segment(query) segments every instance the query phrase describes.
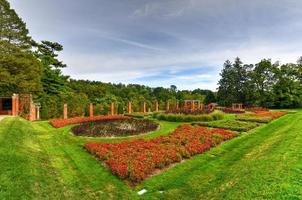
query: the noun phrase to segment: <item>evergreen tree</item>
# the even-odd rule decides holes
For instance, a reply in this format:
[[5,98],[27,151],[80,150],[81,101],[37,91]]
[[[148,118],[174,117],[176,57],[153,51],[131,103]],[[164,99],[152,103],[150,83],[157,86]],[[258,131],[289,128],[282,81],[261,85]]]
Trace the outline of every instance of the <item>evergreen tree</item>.
[[30,49],[31,47],[31,38],[28,34],[28,29],[27,31],[26,25],[22,20],[17,14],[14,9],[10,9],[10,4],[5,0],[0,0],[0,40],[1,42],[5,41],[11,44],[20,48],[21,49]]
[[236,74],[232,64],[228,59],[224,64],[222,72],[220,74],[221,78],[218,83],[219,87],[218,88],[218,94],[217,92],[218,100],[219,104],[223,106],[229,106],[237,100],[236,93],[235,82],[235,78]]

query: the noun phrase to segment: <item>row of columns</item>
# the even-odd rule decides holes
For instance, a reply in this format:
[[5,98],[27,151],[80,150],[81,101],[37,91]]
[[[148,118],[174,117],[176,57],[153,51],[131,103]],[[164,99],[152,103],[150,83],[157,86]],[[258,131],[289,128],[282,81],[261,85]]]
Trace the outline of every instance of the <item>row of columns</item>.
[[[64,104],[63,111],[63,117],[64,119],[68,119],[68,105],[66,104]],[[89,116],[92,117],[94,116],[94,107],[92,103],[90,103],[89,108]],[[113,102],[111,103],[110,114],[113,115],[115,114],[115,103]],[[132,104],[130,101],[128,104],[128,112],[130,115],[133,111],[132,108]],[[159,110],[159,105],[157,101],[155,104],[155,112],[158,112]],[[146,104],[144,101],[143,106],[143,113],[145,113],[147,112],[146,108]],[[149,107],[148,112],[151,112],[151,108],[150,109]],[[168,102],[167,109],[169,108],[169,104]]]
[[[68,118],[68,108],[67,104],[64,104],[63,114],[63,118],[66,119]],[[92,117],[94,116],[94,107],[92,103],[90,103],[89,108],[89,116]],[[113,115],[115,114],[115,103],[113,102],[111,103],[110,114]],[[132,103],[130,102],[128,102],[128,112],[130,115],[133,111],[132,107]],[[159,104],[156,100],[155,105],[155,112],[159,112]],[[146,103],[147,102],[144,102],[142,112],[145,113],[147,112]],[[191,110],[194,111],[195,109],[195,102],[193,101],[191,101]],[[198,102],[197,109],[202,109],[202,105],[199,100]],[[170,109],[170,104],[168,101],[166,105],[166,110],[169,111]],[[179,102],[177,101],[176,105],[176,109],[179,109]],[[151,112],[151,108],[150,109],[149,107],[148,112]]]

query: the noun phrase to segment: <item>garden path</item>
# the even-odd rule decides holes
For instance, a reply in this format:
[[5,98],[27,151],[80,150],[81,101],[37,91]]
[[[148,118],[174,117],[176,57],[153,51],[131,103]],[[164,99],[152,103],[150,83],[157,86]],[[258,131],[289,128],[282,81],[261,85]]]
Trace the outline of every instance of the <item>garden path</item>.
[[8,116],[2,115],[0,115],[0,121],[6,117]]

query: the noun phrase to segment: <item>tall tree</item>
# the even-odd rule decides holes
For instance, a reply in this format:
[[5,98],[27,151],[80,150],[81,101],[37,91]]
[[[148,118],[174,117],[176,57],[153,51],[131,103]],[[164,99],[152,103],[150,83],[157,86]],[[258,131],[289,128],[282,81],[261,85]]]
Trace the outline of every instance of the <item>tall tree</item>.
[[10,4],[5,0],[0,0],[0,77],[1,75],[0,83],[1,89],[0,93],[4,94],[21,93],[36,93],[41,90],[41,84],[40,80],[41,72],[41,66],[39,61],[35,58],[30,50],[31,46],[31,39],[28,33],[25,23],[18,16],[14,10],[10,8]]
[[251,78],[255,86],[255,91],[256,99],[257,99],[255,103],[259,105],[269,107],[273,106],[273,102],[272,96],[273,98],[272,91],[273,87],[276,81],[275,79],[275,75],[277,68],[277,62],[276,64],[272,64],[270,59],[264,59],[260,61],[262,62],[257,63],[251,73]]
[[219,104],[223,106],[228,106],[235,102],[237,98],[236,96],[235,79],[235,77],[236,75],[232,64],[228,59],[224,64],[222,71],[220,74],[221,78],[218,83],[219,87],[218,88],[217,98],[218,97]]
[[34,45],[37,49],[35,52],[36,57],[41,61],[43,68],[42,78],[41,78],[43,85],[43,90],[46,94],[50,95],[55,94],[64,93],[66,89],[67,79],[70,77],[62,75],[61,68],[67,67],[66,66],[62,61],[58,60],[58,55],[57,53],[63,50],[63,46],[58,43],[54,42],[47,41],[43,41],[40,43],[36,43],[35,41]]
[[3,95],[10,95],[14,93],[31,93],[36,94],[42,90],[40,76],[41,78],[41,66],[40,62],[36,59],[32,53],[27,51],[23,51],[19,48],[12,45],[6,42],[3,43],[6,45],[0,45],[0,93]]
[[31,38],[28,33],[28,28],[27,30],[26,25],[22,20],[17,14],[14,9],[10,9],[10,4],[5,0],[0,0],[0,40],[1,42],[5,41],[9,43],[22,49],[27,49],[31,48]]

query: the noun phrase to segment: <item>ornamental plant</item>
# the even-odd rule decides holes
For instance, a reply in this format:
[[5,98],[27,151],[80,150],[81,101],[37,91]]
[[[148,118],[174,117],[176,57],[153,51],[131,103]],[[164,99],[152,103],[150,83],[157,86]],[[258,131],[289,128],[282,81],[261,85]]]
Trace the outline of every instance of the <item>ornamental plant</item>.
[[236,115],[236,119],[239,120],[244,121],[248,121],[262,123],[268,123],[273,120],[283,116],[287,114],[287,112],[282,112],[264,111],[257,111],[254,113],[248,114],[244,114]]
[[147,140],[148,139],[142,139],[113,143],[91,142],[85,144],[85,148],[101,162],[106,167],[115,175],[121,179],[133,185],[139,183],[149,176],[153,174],[155,170],[164,168],[174,163],[180,162],[181,160],[190,158],[195,155],[200,154],[224,141],[231,139],[238,135],[234,132],[216,128],[210,129],[205,127],[193,126],[186,124],[180,126],[173,132],[169,135]]
[[208,114],[194,115],[176,114],[167,114],[163,113],[154,115],[158,120],[161,120],[175,122],[185,122],[202,121],[209,121],[220,120],[224,118],[224,115],[220,112],[216,112],[214,113]]
[[115,115],[111,116],[102,116],[84,117],[80,117],[65,119],[58,119],[52,120],[51,119],[50,124],[56,128],[58,128],[73,124],[84,123],[82,122],[99,121],[106,121],[120,119],[129,119],[130,117],[119,115]]

